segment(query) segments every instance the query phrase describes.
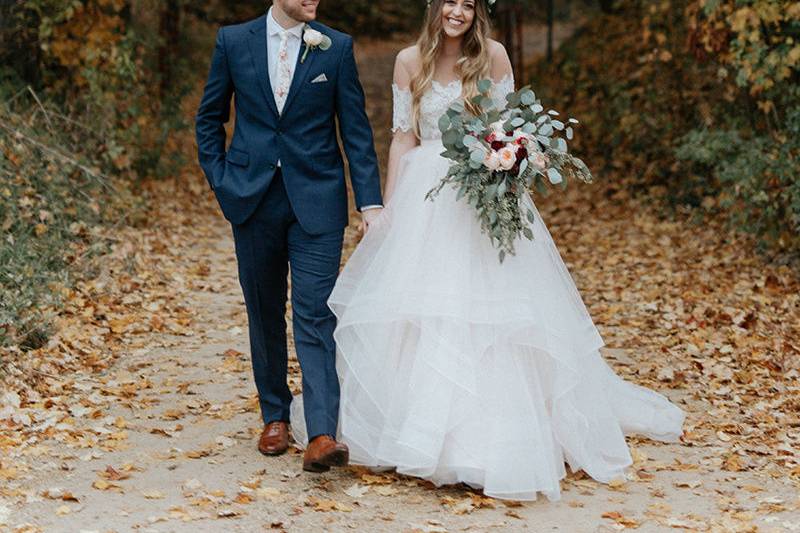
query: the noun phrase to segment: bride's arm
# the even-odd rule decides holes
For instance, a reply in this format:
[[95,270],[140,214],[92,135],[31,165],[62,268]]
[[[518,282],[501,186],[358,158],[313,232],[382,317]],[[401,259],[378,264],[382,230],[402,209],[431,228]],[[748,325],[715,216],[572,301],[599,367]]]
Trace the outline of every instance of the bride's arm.
[[490,47],[490,56],[491,64],[490,75],[496,86],[500,86],[509,92],[514,92],[514,75],[512,66],[507,52],[504,46],[499,42],[492,40]]
[[388,205],[391,200],[396,184],[401,158],[418,144],[412,121],[412,99],[410,91],[411,75],[409,69],[405,63],[403,51],[397,57],[394,70],[393,137],[390,148],[387,174],[384,195],[384,202]]

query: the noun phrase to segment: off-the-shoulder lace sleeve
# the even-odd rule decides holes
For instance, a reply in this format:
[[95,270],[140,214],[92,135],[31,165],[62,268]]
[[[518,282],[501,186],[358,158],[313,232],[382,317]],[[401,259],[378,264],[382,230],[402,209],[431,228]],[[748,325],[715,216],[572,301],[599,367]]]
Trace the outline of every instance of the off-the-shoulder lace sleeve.
[[408,132],[412,130],[412,116],[413,112],[412,107],[412,93],[407,89],[402,89],[396,84],[392,84],[393,94],[393,125],[392,132],[395,133],[399,131],[404,132]]
[[507,74],[500,80],[494,82],[492,89],[492,97],[496,105],[503,107],[506,105],[506,96],[515,91],[515,84],[513,75]]

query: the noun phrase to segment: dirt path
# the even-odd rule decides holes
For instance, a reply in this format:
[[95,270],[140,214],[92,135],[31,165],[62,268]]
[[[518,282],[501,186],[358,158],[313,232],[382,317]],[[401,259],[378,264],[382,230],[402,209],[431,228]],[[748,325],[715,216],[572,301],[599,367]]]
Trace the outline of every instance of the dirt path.
[[[576,474],[564,480],[562,501],[514,504],[488,499],[461,487],[434,488],[418,480],[352,468],[322,475],[302,474],[298,452],[267,459],[254,449],[260,426],[247,353],[246,317],[238,284],[229,227],[217,213],[198,176],[193,177],[209,208],[179,213],[166,225],[122,233],[116,253],[127,270],[106,273],[110,279],[125,278],[125,283],[97,284],[96,294],[114,294],[137,318],[124,326],[100,317],[102,328],[122,331],[118,362],[105,372],[64,377],[44,376],[52,392],[51,398],[26,398],[19,406],[12,393],[0,398],[7,419],[0,436],[0,531],[122,531],[536,531],[593,532],[637,528],[641,531],[800,531],[797,436],[798,420],[788,402],[797,402],[796,371],[785,358],[779,370],[755,362],[798,348],[790,335],[798,307],[797,283],[786,269],[764,266],[741,242],[726,240],[718,227],[696,227],[659,219],[621,192],[598,185],[547,201],[541,210],[608,344],[607,356],[622,377],[660,390],[689,412],[684,443],[665,446],[634,438],[629,440],[636,462],[624,484],[608,487]],[[390,80],[393,55],[402,43],[372,43],[357,50],[381,156],[385,162],[391,115]],[[352,226],[346,235],[348,253],[357,241]],[[293,360],[291,385],[299,391],[298,368]],[[54,344],[67,344],[66,332]]]

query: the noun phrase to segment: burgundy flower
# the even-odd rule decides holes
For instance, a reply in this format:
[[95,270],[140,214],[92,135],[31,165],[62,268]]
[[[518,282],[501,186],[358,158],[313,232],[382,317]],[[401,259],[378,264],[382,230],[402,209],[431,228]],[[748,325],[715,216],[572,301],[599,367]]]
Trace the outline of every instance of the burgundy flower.
[[501,141],[496,141],[492,142],[491,146],[493,150],[497,151],[505,147],[505,143]]

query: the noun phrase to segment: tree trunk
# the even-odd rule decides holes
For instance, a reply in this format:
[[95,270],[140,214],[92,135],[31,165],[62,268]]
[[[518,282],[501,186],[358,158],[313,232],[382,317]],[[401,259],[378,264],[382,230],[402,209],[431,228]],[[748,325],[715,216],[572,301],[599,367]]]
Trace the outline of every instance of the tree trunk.
[[610,14],[614,12],[614,0],[599,0],[599,5],[602,12],[606,14]]
[[174,72],[174,63],[177,56],[180,34],[180,9],[179,0],[165,0],[163,8],[161,12],[160,23],[160,33],[161,45],[159,55],[160,95],[162,99],[167,95],[173,84]]
[[524,40],[523,37],[523,19],[524,13],[523,6],[515,3],[514,5],[508,5],[500,6],[498,16],[500,23],[500,37],[509,55],[514,74],[515,80],[523,80],[525,76]]
[[547,0],[547,24],[548,28],[547,33],[547,47],[546,56],[548,63],[552,62],[553,52],[553,39],[554,17],[554,0]]

